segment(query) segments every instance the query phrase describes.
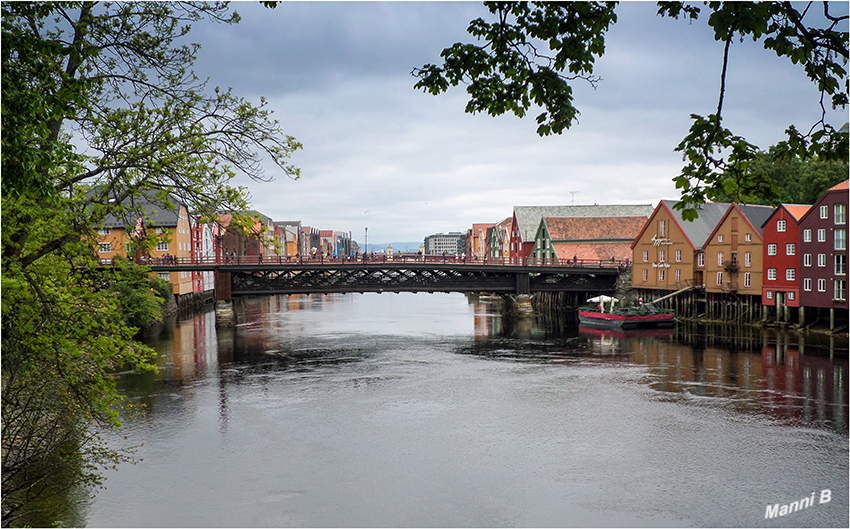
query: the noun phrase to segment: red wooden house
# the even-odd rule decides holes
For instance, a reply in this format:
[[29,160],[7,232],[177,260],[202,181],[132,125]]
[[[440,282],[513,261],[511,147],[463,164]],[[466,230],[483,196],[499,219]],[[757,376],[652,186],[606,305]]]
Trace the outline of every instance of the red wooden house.
[[763,254],[763,263],[762,306],[776,306],[778,315],[782,306],[793,307],[800,307],[800,266],[802,262],[799,250],[799,222],[811,206],[807,205],[780,205],[762,226],[764,239]]

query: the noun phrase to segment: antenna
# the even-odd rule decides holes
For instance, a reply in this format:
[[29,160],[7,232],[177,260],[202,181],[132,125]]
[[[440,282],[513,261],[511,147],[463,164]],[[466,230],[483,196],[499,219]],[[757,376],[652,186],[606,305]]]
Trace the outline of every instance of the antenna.
[[571,192],[572,201],[572,205],[574,205],[574,198],[575,194],[581,192],[579,191],[571,191],[570,194]]

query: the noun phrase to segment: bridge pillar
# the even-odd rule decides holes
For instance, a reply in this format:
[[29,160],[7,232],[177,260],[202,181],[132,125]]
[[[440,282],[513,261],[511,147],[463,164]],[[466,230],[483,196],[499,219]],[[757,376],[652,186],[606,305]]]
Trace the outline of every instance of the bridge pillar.
[[231,290],[232,292],[231,272],[224,272],[219,269],[219,267],[215,267],[214,271],[215,275],[215,283],[216,301],[229,301],[232,297]]
[[516,273],[516,295],[523,295],[530,294],[530,273]]

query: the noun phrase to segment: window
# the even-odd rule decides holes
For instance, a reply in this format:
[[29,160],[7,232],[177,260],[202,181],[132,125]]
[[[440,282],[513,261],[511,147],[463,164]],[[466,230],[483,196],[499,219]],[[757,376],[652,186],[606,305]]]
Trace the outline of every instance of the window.
[[803,282],[803,287],[804,291],[811,291],[812,287],[812,279],[810,278],[805,278]]
[[751,242],[752,240],[752,234],[747,233],[744,237],[745,242]]
[[661,268],[662,269],[659,269],[658,277],[659,281],[665,281],[666,274],[665,273],[665,269]]
[[723,259],[724,255],[723,252],[718,252],[717,257],[717,262],[718,266],[722,266],[723,264]]
[[723,272],[717,272],[717,286],[723,285],[722,284],[723,276]]
[[827,205],[822,205],[824,206],[820,206],[820,218],[823,219],[827,219],[828,217],[828,209],[829,209]]
[[803,241],[806,242],[811,242],[812,240],[812,230],[810,229],[807,229],[803,230]]
[[787,270],[786,268],[786,281],[795,281],[796,279],[796,269],[792,268],[788,268]]
[[810,254],[804,254],[803,259],[803,265],[804,267],[808,267],[812,266],[812,255]]
[[818,254],[818,267],[826,267],[826,254]]
[[661,262],[662,263],[666,261],[666,254],[665,250],[659,250],[659,262]]
[[666,237],[666,221],[664,220],[660,220],[659,225],[659,229],[660,237]]
[[818,229],[817,234],[817,241],[820,242],[826,242],[826,230],[824,229]]
[[777,269],[775,268],[769,268],[767,271],[767,279],[770,281],[775,281],[777,277]]
[[648,281],[648,270],[644,268],[642,277],[643,281]]
[[795,299],[795,293],[794,291],[791,291],[787,292],[787,299],[790,301],[794,301]]
[[766,291],[766,297],[768,300],[772,300],[773,298],[773,291]]
[[99,246],[99,253],[111,253],[112,251],[111,243],[100,243]]
[[818,279],[818,292],[826,292],[826,280],[824,279]]
[[705,257],[704,253],[699,253],[697,256],[697,266],[702,267],[706,266],[705,265]]
[[752,265],[752,253],[750,252],[745,252],[744,259],[744,263],[745,267],[751,267]]
[[834,285],[834,300],[845,300],[846,284],[844,280],[835,280]]
[[723,243],[724,241],[724,235],[720,234],[719,236],[718,234],[718,239],[717,239],[719,243]]
[[785,232],[786,230],[786,220],[777,220],[777,222],[776,226],[777,232]]
[[166,281],[170,281],[170,272],[158,272],[158,276],[162,279]]
[[682,251],[680,250],[676,250],[676,262],[681,262],[682,260]]
[[111,231],[111,229],[109,228],[102,228],[98,230],[98,235],[110,235]]
[[777,254],[777,244],[772,243],[767,245],[767,255],[772,256]]
[[648,262],[648,251],[644,250],[646,251],[643,251],[643,260],[644,262]]
[[169,249],[169,243],[165,242],[159,242],[157,245],[156,249],[159,251],[168,251]]
[[681,282],[681,269],[676,269],[675,272],[675,281],[678,282],[676,283]]
[[751,287],[751,273],[748,272],[744,274],[744,284],[745,288],[747,288]]
[[834,224],[846,224],[846,204],[834,204]]
[[834,250],[846,250],[846,230],[842,229],[834,229]]
[[133,253],[134,252],[133,247],[133,243],[129,241],[127,242],[125,242],[125,253],[128,254],[128,255]]
[[786,255],[791,256],[796,255],[796,244],[794,243],[787,243],[786,246]]
[[840,254],[834,256],[834,275],[846,275],[846,255]]

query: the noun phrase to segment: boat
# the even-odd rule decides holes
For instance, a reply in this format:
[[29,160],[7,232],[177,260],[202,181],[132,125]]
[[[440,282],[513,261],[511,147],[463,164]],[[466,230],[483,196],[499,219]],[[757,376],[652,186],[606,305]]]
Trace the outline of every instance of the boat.
[[613,329],[618,330],[669,327],[675,325],[675,314],[672,310],[660,309],[649,303],[636,307],[613,307],[605,312],[604,305],[579,307],[579,320],[580,326],[603,329]]

